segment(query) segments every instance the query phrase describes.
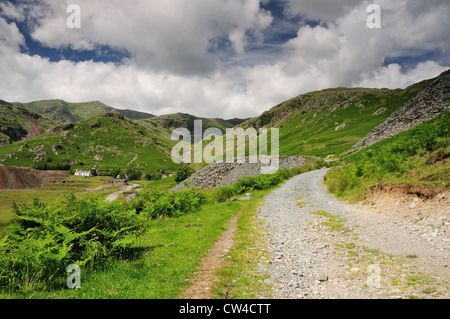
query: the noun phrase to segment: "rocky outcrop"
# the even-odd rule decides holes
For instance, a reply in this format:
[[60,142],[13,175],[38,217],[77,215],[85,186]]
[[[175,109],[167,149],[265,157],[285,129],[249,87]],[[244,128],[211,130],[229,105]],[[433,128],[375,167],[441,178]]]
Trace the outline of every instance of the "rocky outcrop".
[[[244,177],[261,175],[263,167],[267,167],[268,165],[259,160],[257,163],[249,163],[248,160],[244,163],[237,163],[236,161],[233,163],[215,163],[211,164],[199,171],[183,182],[176,186],[173,190],[178,191],[184,188],[189,188],[208,189],[232,185]],[[307,165],[310,163],[305,157],[298,156],[279,157],[279,169],[290,169]]]
[[435,79],[430,85],[420,92],[412,99],[400,107],[384,122],[371,131],[368,135],[356,144],[351,150],[355,150],[372,145],[372,144],[400,133],[438,116],[444,111],[450,109],[450,69]]
[[347,123],[343,123],[339,125],[335,128],[335,131],[338,131],[349,126],[349,124]]

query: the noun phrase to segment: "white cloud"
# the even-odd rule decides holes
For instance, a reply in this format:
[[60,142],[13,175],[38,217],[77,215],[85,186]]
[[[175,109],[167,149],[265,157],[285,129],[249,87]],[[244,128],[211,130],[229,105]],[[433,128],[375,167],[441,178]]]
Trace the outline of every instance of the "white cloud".
[[8,24],[3,18],[0,18],[0,48],[6,48],[11,49],[17,51],[21,46],[25,44],[25,40],[23,36],[18,29],[16,24],[13,22]]
[[99,45],[105,45],[115,48],[126,48],[139,66],[155,70],[165,70],[181,74],[204,74],[214,71],[219,64],[218,58],[208,52],[212,40],[218,37],[229,37],[238,53],[243,53],[245,46],[244,36],[246,32],[257,33],[270,25],[272,19],[269,14],[260,8],[258,0],[172,0],[158,1],[138,0],[128,1],[116,0],[102,1],[80,0],[76,2],[81,8],[82,29],[69,29],[65,27],[67,15],[66,9],[71,0],[61,1],[46,0],[46,5],[51,7],[51,13],[40,19],[39,24],[32,34],[33,38],[50,47],[57,48],[71,47],[75,49],[92,49]]
[[18,6],[14,6],[12,3],[8,2],[3,2],[5,3],[0,3],[0,16],[1,16],[9,18],[14,19],[17,21],[23,21],[25,20],[24,11],[22,7]]
[[286,3],[286,12],[291,15],[301,15],[311,20],[334,21],[338,18],[343,16],[347,14],[350,9],[357,5],[361,4],[365,0],[335,0],[331,1],[327,0],[281,0]]
[[[231,118],[256,116],[278,103],[302,93],[336,86],[402,87],[437,75],[449,67],[450,60],[445,64],[425,57],[406,71],[396,63],[385,64],[388,58],[419,55],[431,51],[447,53],[450,48],[450,2],[433,0],[433,9],[421,0],[377,1],[382,10],[382,29],[368,29],[366,25],[368,1],[303,1],[285,0],[289,14],[300,14],[322,21],[317,26],[299,25],[297,36],[281,46],[280,55],[266,60],[257,58],[260,53],[249,50],[250,41],[262,41],[263,31],[270,27],[273,17],[259,7],[259,0],[183,0],[153,1],[135,0],[126,2],[117,0],[101,1],[78,0],[82,15],[82,28],[78,30],[66,28],[67,6],[71,1],[40,1],[38,5],[32,0],[15,5],[0,3],[0,75],[0,99],[25,102],[34,100],[58,98],[74,102],[98,100],[115,107],[130,108],[157,114],[184,112],[202,116]],[[21,53],[20,48],[26,43],[15,22],[7,22],[2,17],[19,21],[26,15],[33,30],[32,36],[46,46],[53,48],[97,49],[102,45],[129,51],[132,56],[119,64],[88,61],[82,62],[64,61],[52,62],[45,58]],[[220,51],[224,40],[228,40],[235,54],[229,58],[234,63],[224,64],[214,50]]]
[[403,88],[418,82],[421,80],[432,78],[448,69],[448,67],[444,67],[439,65],[433,61],[428,61],[417,64],[414,69],[409,70],[405,73],[401,72],[401,66],[397,64],[391,64],[376,71],[375,72],[363,74],[360,81],[358,81],[357,85],[363,87],[390,88],[390,89]]
[[[382,29],[369,29],[366,24],[369,15],[366,11],[369,1],[360,1],[346,12],[337,12],[333,19],[328,16],[329,10],[324,7],[324,11],[316,11],[318,18],[328,19],[327,26],[319,25],[314,27],[306,26],[300,28],[296,38],[289,41],[287,45],[292,51],[285,71],[290,74],[301,74],[316,73],[318,83],[327,83],[331,86],[352,86],[403,87],[416,81],[435,76],[447,68],[431,61],[419,64],[405,74],[398,65],[382,66],[387,58],[419,55],[424,52],[438,50],[446,52],[450,49],[450,34],[445,30],[450,30],[450,25],[444,17],[450,15],[450,3],[441,1],[435,1],[441,4],[432,10],[410,12],[409,5],[412,1],[393,2],[384,0],[378,0],[382,10]],[[342,6],[347,8],[348,1],[341,1]],[[321,2],[315,3],[314,8],[319,9]],[[308,11],[308,5],[304,10]],[[307,2],[312,6],[312,2]]]

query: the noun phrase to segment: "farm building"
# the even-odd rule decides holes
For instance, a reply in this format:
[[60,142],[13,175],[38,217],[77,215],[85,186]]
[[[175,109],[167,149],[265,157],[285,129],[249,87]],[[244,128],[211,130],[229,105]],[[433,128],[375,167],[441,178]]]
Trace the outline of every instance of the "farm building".
[[92,175],[91,171],[85,171],[79,170],[77,169],[74,174],[74,175],[79,176],[86,176],[91,177]]

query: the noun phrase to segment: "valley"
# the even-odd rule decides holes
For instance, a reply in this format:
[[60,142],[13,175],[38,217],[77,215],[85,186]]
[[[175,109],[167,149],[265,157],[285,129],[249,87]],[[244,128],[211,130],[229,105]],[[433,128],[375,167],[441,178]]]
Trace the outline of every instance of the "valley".
[[[303,94],[282,103],[252,119],[230,119],[204,118],[182,113],[157,116],[149,113],[112,108],[100,102],[72,103],[58,99],[25,103],[0,101],[0,252],[0,281],[6,288],[0,291],[1,298],[232,298],[448,298],[448,273],[450,230],[449,202],[450,170],[450,70],[436,78],[423,81],[402,89],[336,88]],[[202,136],[206,129],[217,128],[225,137],[228,128],[279,130],[280,167],[276,173],[264,175],[255,164],[206,163],[176,164],[171,157],[172,148],[179,142],[171,139],[172,130],[183,127],[194,136],[194,122],[202,120]],[[90,273],[83,277],[83,290],[61,289],[65,279],[59,265],[77,261]],[[366,284],[374,264],[380,271],[376,288]],[[43,263],[60,276],[51,282],[39,270]],[[206,147],[208,141],[194,138],[190,143]],[[76,170],[89,171],[92,176],[74,176]]]

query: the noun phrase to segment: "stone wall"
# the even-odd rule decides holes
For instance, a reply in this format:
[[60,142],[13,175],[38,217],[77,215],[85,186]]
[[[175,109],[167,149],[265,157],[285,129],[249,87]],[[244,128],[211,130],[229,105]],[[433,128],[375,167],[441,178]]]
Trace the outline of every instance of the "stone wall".
[[[208,189],[232,185],[244,177],[261,175],[261,168],[268,166],[260,161],[256,163],[249,163],[247,158],[245,163],[215,163],[211,164],[197,172],[185,181],[181,183],[174,188],[174,191],[178,191],[184,188],[189,188]],[[279,169],[289,169],[306,165],[310,163],[305,157],[297,156],[279,157]]]

